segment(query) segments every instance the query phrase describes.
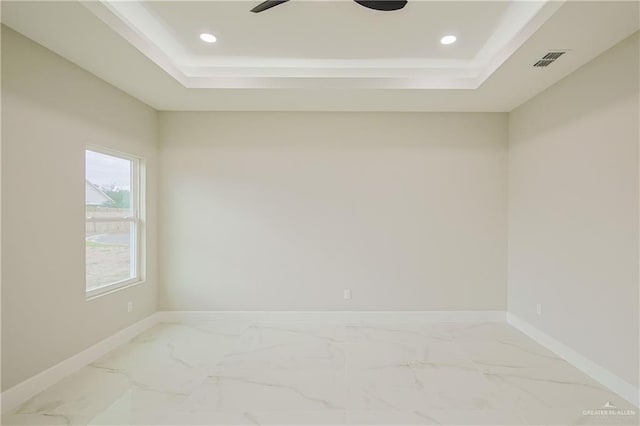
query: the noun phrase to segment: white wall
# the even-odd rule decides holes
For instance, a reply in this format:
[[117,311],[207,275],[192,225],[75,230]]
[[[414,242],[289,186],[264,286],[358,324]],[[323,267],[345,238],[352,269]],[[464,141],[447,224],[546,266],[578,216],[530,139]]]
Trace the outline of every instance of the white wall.
[[[509,310],[630,383],[638,385],[639,342],[638,187],[639,100],[638,95],[638,33],[631,37],[512,112],[510,116],[509,157]],[[542,315],[538,316],[535,309],[537,303],[542,304]]]
[[[417,113],[176,113],[160,113],[161,197],[161,309],[192,310],[366,310],[499,310],[506,308],[506,160],[507,114]],[[353,300],[344,302],[342,289],[352,288]]]
[[[157,115],[155,111],[40,46],[2,26],[2,384],[4,390],[69,357],[156,310],[155,192]],[[148,161],[149,192],[148,245],[148,270],[147,283],[89,301],[85,300],[84,190],[84,152],[86,144],[96,144],[142,156]],[[127,314],[127,301],[134,302],[134,313]]]

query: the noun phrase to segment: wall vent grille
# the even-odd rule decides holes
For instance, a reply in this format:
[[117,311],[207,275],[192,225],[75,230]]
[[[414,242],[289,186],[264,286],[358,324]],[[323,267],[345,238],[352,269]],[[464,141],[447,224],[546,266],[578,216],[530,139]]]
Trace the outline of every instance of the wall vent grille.
[[532,66],[537,67],[546,67],[548,66],[555,61],[560,57],[566,53],[566,51],[553,51],[546,54]]

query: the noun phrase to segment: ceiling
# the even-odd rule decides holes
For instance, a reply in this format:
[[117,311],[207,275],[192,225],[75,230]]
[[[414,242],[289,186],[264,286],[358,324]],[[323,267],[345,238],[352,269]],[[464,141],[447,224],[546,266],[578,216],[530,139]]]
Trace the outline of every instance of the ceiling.
[[[473,111],[509,111],[640,29],[638,1],[431,1],[411,0],[403,10],[388,12],[373,11],[348,0],[294,0],[256,15],[248,11],[260,1],[44,1],[2,1],[2,22],[158,110],[180,110]],[[568,51],[548,68],[535,68],[531,65],[550,50]],[[213,33],[219,40],[212,45],[198,39],[201,32]],[[441,36],[455,34],[458,42],[445,46],[440,43]]]
[[[365,8],[350,0],[298,0],[258,14],[248,12],[252,3],[243,1],[133,2],[106,1],[87,3],[89,9],[117,32],[187,87],[212,88],[257,88],[272,87],[289,88],[348,87],[369,88],[476,89],[499,63],[525,39],[519,33],[532,34],[558,7],[559,3],[503,1],[499,2],[413,1],[400,11],[380,12]],[[198,37],[202,31],[218,35],[219,42],[212,44],[203,43]],[[460,39],[455,45],[441,45],[440,38],[453,33]]]
[[[259,14],[247,13],[253,3],[241,1],[138,3],[168,31],[193,62],[216,63],[222,58],[233,58],[313,60],[322,59],[354,60],[399,59],[471,59],[493,33],[506,9],[518,6],[511,2],[451,2],[447,3],[418,1],[411,2],[404,10],[384,13],[364,8],[352,1],[295,1]],[[454,49],[444,47],[438,42],[440,37],[452,31],[452,21],[472,37]],[[202,30],[219,34],[219,42],[213,46],[202,43],[197,36]],[[119,7],[114,2],[111,7]]]

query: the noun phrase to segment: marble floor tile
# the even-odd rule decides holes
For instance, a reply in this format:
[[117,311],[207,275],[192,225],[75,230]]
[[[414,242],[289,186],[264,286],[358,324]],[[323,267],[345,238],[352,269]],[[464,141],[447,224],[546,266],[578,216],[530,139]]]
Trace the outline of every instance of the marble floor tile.
[[235,343],[232,350],[226,353],[218,364],[218,368],[247,369],[322,369],[339,370],[344,368],[345,364],[344,346],[345,336],[345,328],[328,325],[303,324],[261,323],[249,326]]
[[303,425],[340,425],[345,424],[345,413],[341,411],[328,411],[269,411],[247,412],[220,411],[198,412],[186,412],[173,413],[168,416],[149,416],[144,419],[138,419],[145,421],[137,424],[170,425],[247,425],[251,426],[260,425],[288,426]]
[[[29,425],[410,425],[418,424],[469,425],[566,425],[638,424],[637,409],[535,342],[504,323],[424,323],[400,324],[382,321],[360,323],[308,321],[189,321],[159,324],[109,354],[45,390],[2,418],[2,424]],[[606,404],[616,407],[615,414],[595,415]]]
[[207,379],[185,402],[186,408],[195,411],[286,411],[294,409],[298,411],[343,410],[345,405],[345,375],[341,372],[314,370],[280,370],[222,370],[214,375],[210,375]]

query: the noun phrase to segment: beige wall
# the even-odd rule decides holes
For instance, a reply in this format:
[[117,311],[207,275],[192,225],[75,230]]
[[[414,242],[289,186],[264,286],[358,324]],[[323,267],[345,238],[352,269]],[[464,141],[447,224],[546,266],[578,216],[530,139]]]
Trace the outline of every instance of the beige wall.
[[[155,192],[157,115],[155,111],[40,46],[4,27],[2,31],[2,363],[2,386],[3,390],[73,355],[130,324],[154,312],[156,307],[155,218]],[[100,145],[144,157],[148,162],[149,191],[148,246],[148,278],[146,283],[89,301],[85,300],[84,267],[84,150],[86,144]],[[134,313],[127,313],[127,301],[134,302]]]
[[[506,307],[506,185],[507,114],[421,113],[200,113],[160,113],[161,167],[161,272],[163,279],[160,308],[182,310],[351,310],[500,310]],[[342,289],[351,288],[354,299],[345,303]]]
[[[638,38],[636,34],[510,113],[509,163],[509,310],[632,384],[638,385],[639,308],[638,275],[638,161],[639,155]],[[542,304],[542,316],[536,314],[536,303]]]

